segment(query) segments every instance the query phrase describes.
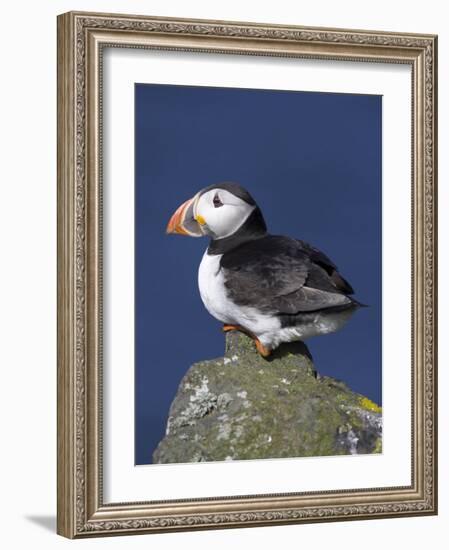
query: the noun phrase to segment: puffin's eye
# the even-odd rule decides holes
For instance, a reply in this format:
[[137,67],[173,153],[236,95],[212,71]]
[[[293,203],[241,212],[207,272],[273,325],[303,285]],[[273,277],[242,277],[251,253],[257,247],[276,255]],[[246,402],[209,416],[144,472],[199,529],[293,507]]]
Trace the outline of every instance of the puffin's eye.
[[223,204],[220,199],[217,192],[214,197],[213,200],[214,207],[217,208],[223,206]]

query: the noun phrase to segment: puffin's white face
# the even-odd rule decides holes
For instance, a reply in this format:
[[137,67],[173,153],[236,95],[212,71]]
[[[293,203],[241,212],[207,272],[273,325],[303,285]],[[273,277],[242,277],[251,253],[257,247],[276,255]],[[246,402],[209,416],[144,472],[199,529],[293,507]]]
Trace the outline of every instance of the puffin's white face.
[[172,216],[167,227],[167,233],[175,233],[197,237],[208,235],[214,240],[224,238],[233,234],[241,227],[256,208],[256,204],[251,204],[226,189],[218,187],[201,191],[181,205]]
[[217,188],[208,191],[196,198],[193,207],[194,218],[200,226],[203,233],[210,236],[215,239],[227,237],[235,233],[243,224],[255,208],[255,206],[249,204],[235,195],[224,189]]

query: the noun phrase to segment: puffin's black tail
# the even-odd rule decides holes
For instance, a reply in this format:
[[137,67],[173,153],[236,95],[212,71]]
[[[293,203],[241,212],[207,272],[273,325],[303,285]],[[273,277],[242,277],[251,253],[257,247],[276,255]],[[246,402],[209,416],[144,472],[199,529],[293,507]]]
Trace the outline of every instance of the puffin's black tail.
[[349,297],[352,302],[355,306],[363,308],[366,307],[370,307],[370,305],[366,304],[364,304],[360,302],[351,296],[352,297]]

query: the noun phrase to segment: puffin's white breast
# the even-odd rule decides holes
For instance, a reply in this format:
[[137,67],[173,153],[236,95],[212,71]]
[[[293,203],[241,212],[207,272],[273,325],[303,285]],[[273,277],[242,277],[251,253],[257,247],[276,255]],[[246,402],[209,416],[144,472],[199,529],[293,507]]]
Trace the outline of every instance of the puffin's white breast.
[[223,273],[220,267],[220,262],[222,255],[209,255],[206,249],[199,267],[198,278],[199,291],[203,302],[209,313],[223,323],[231,324],[236,322],[232,315],[232,303],[227,299]]
[[210,314],[220,321],[227,324],[240,325],[258,336],[268,332],[276,331],[280,328],[280,324],[279,320],[264,314],[252,307],[238,306],[228,298],[225,284],[225,279],[223,271],[220,267],[220,262],[222,255],[209,255],[206,250],[200,265],[198,275],[198,280],[200,293],[203,303]]

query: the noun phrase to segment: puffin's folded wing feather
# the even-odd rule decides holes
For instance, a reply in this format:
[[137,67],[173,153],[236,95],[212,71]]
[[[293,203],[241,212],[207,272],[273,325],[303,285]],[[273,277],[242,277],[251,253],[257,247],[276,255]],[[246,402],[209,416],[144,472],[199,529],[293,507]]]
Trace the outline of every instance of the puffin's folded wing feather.
[[268,236],[261,239],[247,243],[228,253],[224,254],[221,260],[221,266],[224,270],[226,288],[230,299],[239,305],[255,307],[260,310],[280,314],[292,314],[337,306],[350,303],[350,299],[338,289],[326,271],[319,265],[314,263],[299,241],[285,237]]
[[332,282],[336,288],[346,294],[353,294],[354,292],[352,287],[340,274],[337,267],[324,253],[307,243],[301,240],[297,240],[300,246],[309,256],[313,263],[323,268],[329,276]]
[[312,288],[303,287],[288,295],[273,297],[268,305],[273,307],[280,314],[297,314],[303,312],[314,311],[341,306],[352,302],[349,298],[342,294],[333,293]]

